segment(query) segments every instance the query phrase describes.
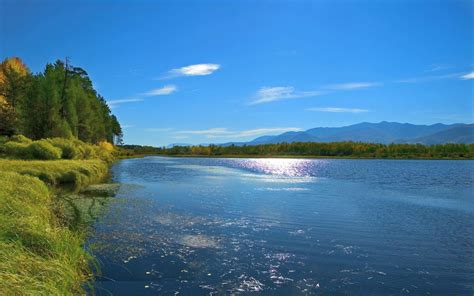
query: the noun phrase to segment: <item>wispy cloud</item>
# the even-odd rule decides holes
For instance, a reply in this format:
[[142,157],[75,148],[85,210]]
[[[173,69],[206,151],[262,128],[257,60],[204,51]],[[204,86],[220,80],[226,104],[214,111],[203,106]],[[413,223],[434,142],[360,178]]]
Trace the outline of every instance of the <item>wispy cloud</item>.
[[347,90],[362,89],[369,88],[381,85],[381,83],[375,82],[353,82],[349,83],[346,83],[329,85],[325,86],[324,89],[333,90]]
[[204,76],[209,75],[218,70],[221,66],[220,64],[206,63],[202,64],[197,64],[185,66],[180,68],[176,68],[169,71],[164,76],[157,78],[159,80],[168,79],[185,76]]
[[257,91],[256,95],[254,100],[249,103],[249,105],[253,105],[267,103],[284,100],[300,98],[307,97],[311,97],[321,95],[327,93],[323,91],[296,91],[294,87],[288,86],[279,86],[277,87],[263,87]]
[[124,129],[131,128],[135,126],[133,125],[121,125],[121,128]]
[[107,105],[112,109],[114,109],[118,107],[118,105],[126,103],[129,103],[140,102],[144,100],[140,98],[130,98],[132,99],[127,99],[111,100],[107,101]]
[[191,130],[179,131],[175,134],[195,135],[199,135],[204,136],[207,138],[239,138],[254,137],[262,135],[273,134],[277,134],[292,131],[301,131],[301,128],[289,127],[282,128],[259,128],[247,130],[236,131],[230,130],[226,128],[213,128],[202,130]]
[[468,73],[464,75],[461,76],[461,79],[466,80],[470,79],[474,79],[474,72],[469,72],[471,73]]
[[178,131],[177,134],[183,134],[196,135],[215,136],[221,136],[230,134],[233,133],[226,128],[209,128],[211,129],[199,130],[190,130]]
[[152,132],[168,132],[174,130],[171,128],[146,128],[145,131]]
[[353,108],[349,108],[329,107],[321,107],[319,108],[310,108],[306,109],[307,111],[320,112],[339,113],[362,113],[369,112],[369,110],[365,109]]
[[154,89],[149,91],[142,94],[144,96],[155,96],[168,95],[176,91],[177,91],[177,87],[174,85],[166,85],[166,86],[159,88]]
[[445,70],[454,68],[452,67],[454,66],[443,64],[439,64],[437,65],[432,65],[430,69],[429,69],[424,72],[435,72]]
[[449,73],[451,74],[437,75],[425,76],[421,77],[417,77],[405,79],[403,79],[395,81],[395,82],[400,83],[419,83],[432,81],[439,80],[449,79],[454,78],[458,78],[463,73]]

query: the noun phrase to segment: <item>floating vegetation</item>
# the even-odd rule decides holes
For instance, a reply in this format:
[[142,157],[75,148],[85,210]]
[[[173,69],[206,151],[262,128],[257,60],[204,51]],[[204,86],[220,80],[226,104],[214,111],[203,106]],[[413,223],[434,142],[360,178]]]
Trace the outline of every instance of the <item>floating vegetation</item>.
[[218,248],[218,242],[213,238],[208,236],[202,235],[186,235],[181,238],[179,242],[184,245],[195,248]]
[[98,184],[90,185],[86,188],[81,191],[80,193],[84,195],[88,195],[104,197],[111,197],[115,196],[117,192],[120,188],[120,184],[116,183],[105,183],[103,184]]
[[64,195],[61,200],[62,200],[65,208],[65,218],[68,224],[73,228],[77,228],[84,227],[90,225],[103,214],[107,207],[111,199],[107,197],[89,197],[73,195]]
[[56,199],[56,204],[57,212],[62,214],[61,220],[72,229],[79,229],[91,226],[99,217],[103,216],[108,207],[109,203],[113,200],[109,198],[114,196],[120,187],[120,184],[111,184],[105,183],[103,184],[98,184],[90,185],[79,193],[68,193],[66,192],[60,193]]

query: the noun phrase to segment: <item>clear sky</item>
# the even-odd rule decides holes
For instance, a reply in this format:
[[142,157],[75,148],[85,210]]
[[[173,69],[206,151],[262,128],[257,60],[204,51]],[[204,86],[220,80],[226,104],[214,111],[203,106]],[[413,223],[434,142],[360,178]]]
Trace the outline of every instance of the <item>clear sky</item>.
[[46,63],[68,56],[74,65],[86,69],[100,94],[106,98],[124,128],[126,143],[157,145],[176,143],[214,143],[249,140],[261,135],[324,126],[342,126],[362,122],[396,121],[420,124],[473,122],[474,51],[474,1],[173,1],[78,1],[0,0],[0,58],[20,56],[33,72],[42,71]]

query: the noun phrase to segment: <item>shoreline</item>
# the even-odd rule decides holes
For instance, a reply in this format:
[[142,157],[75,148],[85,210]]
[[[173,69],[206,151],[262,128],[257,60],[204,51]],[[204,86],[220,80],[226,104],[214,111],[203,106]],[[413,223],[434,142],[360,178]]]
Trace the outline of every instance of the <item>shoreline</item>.
[[117,160],[136,158],[142,158],[151,156],[160,157],[185,158],[239,158],[262,159],[325,159],[329,159],[366,160],[474,160],[474,158],[449,158],[421,157],[400,158],[390,157],[362,157],[340,156],[324,156],[302,155],[193,155],[189,154],[183,155],[151,154],[140,154],[138,155],[129,156],[121,157],[117,157],[116,161]]

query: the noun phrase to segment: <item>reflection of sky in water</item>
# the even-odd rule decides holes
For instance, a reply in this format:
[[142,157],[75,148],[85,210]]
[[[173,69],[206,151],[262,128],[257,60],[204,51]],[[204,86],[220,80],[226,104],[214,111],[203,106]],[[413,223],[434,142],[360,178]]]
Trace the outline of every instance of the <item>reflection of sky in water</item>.
[[207,295],[258,292],[275,295],[348,294],[467,294],[472,290],[474,220],[471,177],[473,162],[363,161],[292,159],[217,159],[152,157],[120,161],[113,167],[114,181],[141,185],[135,187],[123,186],[109,212],[96,225],[89,242],[96,245],[95,251],[102,265],[103,275],[96,284],[99,295],[151,295],[162,294]]

